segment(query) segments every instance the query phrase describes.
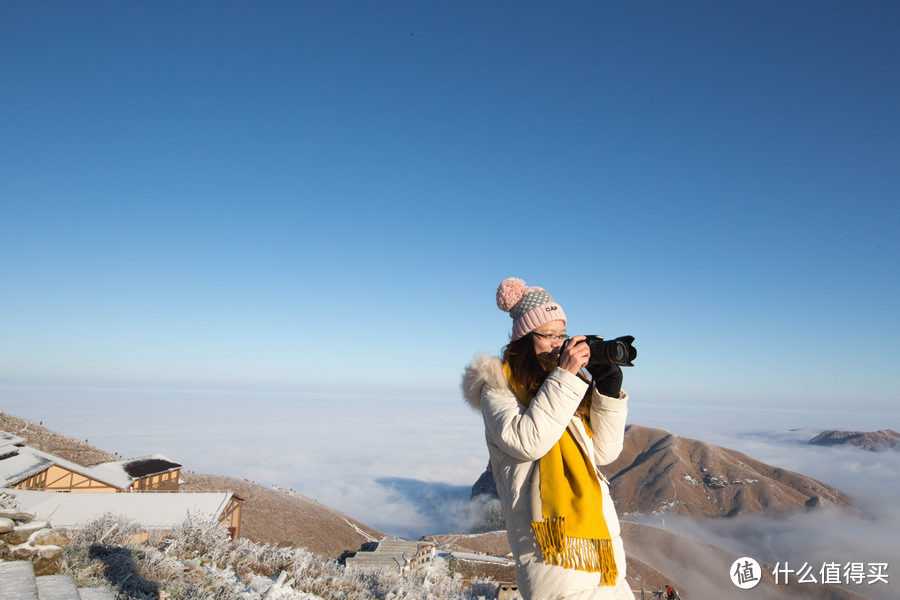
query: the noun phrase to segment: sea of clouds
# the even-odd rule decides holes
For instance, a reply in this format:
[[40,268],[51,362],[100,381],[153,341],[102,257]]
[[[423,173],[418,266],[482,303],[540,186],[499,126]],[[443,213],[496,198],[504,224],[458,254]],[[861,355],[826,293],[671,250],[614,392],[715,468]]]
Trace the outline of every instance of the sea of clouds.
[[[876,600],[896,599],[897,574],[890,572],[900,564],[900,506],[895,499],[900,497],[900,450],[872,452],[849,446],[829,446],[809,445],[809,440],[826,429],[870,431],[897,427],[897,416],[859,412],[811,411],[807,409],[756,411],[729,408],[713,411],[703,420],[681,412],[670,419],[673,433],[738,450],[762,462],[797,472],[829,484],[849,498],[853,506],[848,510],[827,507],[809,512],[800,511],[781,516],[753,513],[722,519],[695,519],[663,515],[630,519],[684,533],[706,543],[771,564],[796,570],[808,563],[817,581],[821,579],[820,570],[824,563],[863,563],[868,573],[871,563],[888,563],[888,585],[867,582],[873,579],[867,576],[864,583],[845,585],[850,590]],[[662,412],[653,417],[648,413],[644,420],[630,421],[659,427],[667,418]],[[802,590],[813,598],[818,597],[815,584],[809,583]]]
[[0,388],[0,408],[11,415],[25,418],[129,458],[158,452],[184,465],[187,471],[227,475],[294,490],[390,534],[416,538],[424,534],[450,532],[469,528],[480,516],[480,511],[468,503],[472,484],[483,471],[488,461],[480,417],[459,400],[398,394],[217,392],[142,390]]
[[[0,389],[0,409],[129,457],[160,453],[185,465],[188,471],[227,475],[292,489],[387,533],[415,539],[422,535],[465,531],[480,520],[487,506],[470,502],[471,487],[488,462],[481,419],[457,397],[390,393],[262,392],[41,388],[9,387]],[[642,520],[769,563],[811,564],[818,568],[825,561],[900,564],[900,504],[900,451],[868,452],[849,447],[811,446],[805,442],[824,429],[872,430],[898,427],[896,415],[765,409],[735,406],[677,406],[631,401],[628,422],[666,429],[678,435],[737,449],[759,460],[821,480],[843,492],[855,505],[850,511],[823,510],[778,517],[749,514],[730,519],[688,519],[662,515]],[[876,599],[892,597],[885,586],[875,585],[853,590]]]

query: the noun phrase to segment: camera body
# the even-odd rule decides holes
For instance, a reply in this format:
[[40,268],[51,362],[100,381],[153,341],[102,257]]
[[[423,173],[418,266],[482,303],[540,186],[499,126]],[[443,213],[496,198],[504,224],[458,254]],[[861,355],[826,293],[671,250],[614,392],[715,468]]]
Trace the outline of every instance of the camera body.
[[[588,344],[590,350],[589,367],[606,364],[611,364],[621,366],[634,366],[633,362],[637,355],[637,350],[632,344],[635,338],[631,336],[625,336],[607,341],[601,336],[593,335],[587,335],[583,341]],[[565,350],[571,339],[563,343],[561,350]]]

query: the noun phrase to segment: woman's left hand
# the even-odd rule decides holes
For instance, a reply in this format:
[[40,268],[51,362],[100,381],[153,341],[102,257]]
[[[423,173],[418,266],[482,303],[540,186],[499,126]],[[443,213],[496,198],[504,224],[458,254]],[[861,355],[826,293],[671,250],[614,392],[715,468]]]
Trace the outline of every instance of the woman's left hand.
[[593,382],[597,390],[603,395],[619,399],[623,380],[623,374],[622,370],[618,365],[612,364],[604,364],[587,368],[591,374]]

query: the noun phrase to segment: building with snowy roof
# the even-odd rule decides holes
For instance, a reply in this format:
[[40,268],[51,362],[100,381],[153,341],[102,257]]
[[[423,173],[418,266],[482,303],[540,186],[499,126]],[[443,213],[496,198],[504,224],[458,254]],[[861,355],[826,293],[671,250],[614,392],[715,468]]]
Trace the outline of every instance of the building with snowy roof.
[[104,494],[78,494],[16,489],[5,489],[1,491],[12,497],[21,510],[34,515],[37,519],[51,522],[53,526],[73,530],[81,528],[102,515],[109,513],[123,516],[146,529],[169,530],[183,522],[190,514],[213,520],[229,528],[233,538],[238,537],[240,532],[241,500],[231,492],[150,493]]
[[348,566],[386,568],[396,570],[401,574],[405,574],[410,570],[424,565],[434,560],[435,554],[435,544],[427,542],[392,539],[386,538],[378,543],[374,550],[357,552],[354,556],[347,558],[345,562]]
[[77,492],[175,491],[179,490],[181,465],[160,454],[119,461],[114,461],[86,467],[28,446],[25,439],[0,430],[0,487],[37,490]]
[[[81,518],[91,520],[107,512],[121,514],[149,528],[166,528],[183,520],[188,511],[192,510],[214,518],[228,528],[233,538],[239,537],[241,512],[243,500],[231,492],[179,493],[181,465],[160,454],[87,466],[83,466],[27,445],[25,438],[0,430],[0,490],[18,494],[31,505],[43,507],[52,506],[61,511],[65,521],[75,523]],[[55,526],[64,526],[58,513],[52,520]],[[179,492],[175,493],[145,493],[139,492]]]

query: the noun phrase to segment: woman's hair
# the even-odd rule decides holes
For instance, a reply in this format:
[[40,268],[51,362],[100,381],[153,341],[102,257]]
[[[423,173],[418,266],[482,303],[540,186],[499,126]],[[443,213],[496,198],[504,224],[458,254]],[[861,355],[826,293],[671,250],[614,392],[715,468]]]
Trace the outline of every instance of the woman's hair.
[[[503,350],[503,362],[509,363],[512,376],[526,388],[530,394],[535,395],[549,374],[543,370],[534,350],[533,334],[529,333],[522,337],[509,343]],[[575,414],[586,418],[589,415],[593,385],[591,385],[583,398]]]
[[522,337],[509,343],[503,350],[503,361],[509,364],[511,373],[514,379],[523,385],[530,394],[536,394],[548,374],[542,369],[534,349],[533,334],[529,333]]

